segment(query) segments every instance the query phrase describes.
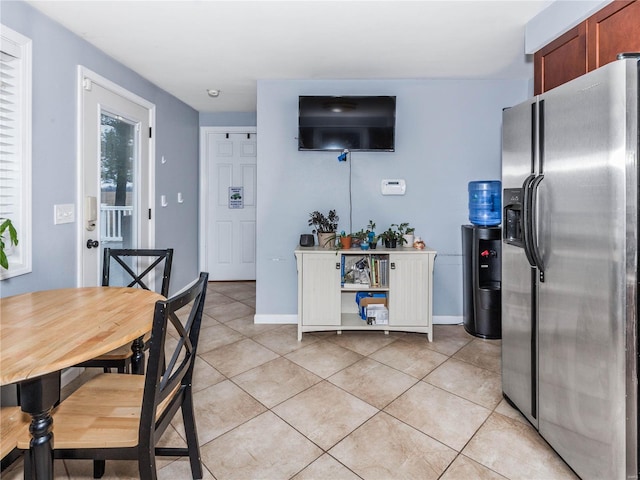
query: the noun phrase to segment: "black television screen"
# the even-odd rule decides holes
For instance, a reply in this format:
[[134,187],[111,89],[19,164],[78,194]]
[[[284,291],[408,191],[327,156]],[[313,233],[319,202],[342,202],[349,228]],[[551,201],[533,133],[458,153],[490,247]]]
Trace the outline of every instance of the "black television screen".
[[395,114],[396,96],[299,96],[299,117],[298,150],[339,151],[395,151]]

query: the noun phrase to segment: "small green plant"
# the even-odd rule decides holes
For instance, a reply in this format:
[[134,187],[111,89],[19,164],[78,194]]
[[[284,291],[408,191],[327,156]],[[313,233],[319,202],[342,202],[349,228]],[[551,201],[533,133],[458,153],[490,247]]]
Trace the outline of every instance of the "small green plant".
[[[4,219],[0,218],[3,221],[0,225],[0,266],[5,269],[9,269],[8,260],[5,250],[5,240],[9,242],[9,246],[18,246],[18,241],[17,232],[10,219]],[[6,235],[8,232],[8,239],[6,239]]]

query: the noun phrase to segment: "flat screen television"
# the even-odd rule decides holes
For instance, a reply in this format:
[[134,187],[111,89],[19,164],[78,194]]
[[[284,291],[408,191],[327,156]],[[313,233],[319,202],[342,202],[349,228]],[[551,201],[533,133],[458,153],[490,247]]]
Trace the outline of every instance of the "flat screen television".
[[346,149],[350,151],[380,151],[391,152],[395,150],[395,124],[396,96],[299,96],[299,118],[298,151],[342,151]]

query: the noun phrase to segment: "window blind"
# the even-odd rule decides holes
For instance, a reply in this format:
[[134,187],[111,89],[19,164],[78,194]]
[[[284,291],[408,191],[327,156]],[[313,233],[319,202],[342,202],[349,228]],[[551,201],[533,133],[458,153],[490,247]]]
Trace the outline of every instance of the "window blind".
[[[9,270],[0,269],[0,279],[31,272],[31,40],[0,24],[0,217],[11,219],[18,233],[19,245],[8,249]],[[5,248],[10,246],[5,236]]]

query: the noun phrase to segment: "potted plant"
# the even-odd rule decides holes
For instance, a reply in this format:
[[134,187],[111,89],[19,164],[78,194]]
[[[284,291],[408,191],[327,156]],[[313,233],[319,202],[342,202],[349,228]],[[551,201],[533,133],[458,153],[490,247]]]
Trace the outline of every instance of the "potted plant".
[[380,234],[380,238],[383,240],[385,248],[396,248],[397,244],[399,238],[402,238],[396,230],[394,230],[395,224],[392,224],[387,230]]
[[375,249],[377,245],[378,239],[375,232],[376,224],[371,220],[369,220],[369,222],[367,226],[366,235],[366,241],[368,242],[369,246],[371,249]]
[[352,242],[352,246],[355,247],[360,247],[361,243],[366,243],[367,237],[367,233],[363,230],[362,230],[355,232],[351,233]]
[[414,244],[414,234],[415,228],[409,226],[409,222],[405,222],[398,225],[397,229],[400,234],[402,238],[401,243],[410,247]]
[[311,212],[310,217],[307,224],[314,227],[313,233],[316,233],[318,237],[318,244],[323,248],[332,248],[335,243],[337,226],[338,226],[339,217],[334,209],[332,209],[326,215],[318,211]]
[[[5,269],[9,269],[8,260],[6,252],[10,247],[19,245],[18,244],[17,232],[10,219],[4,219],[0,218],[2,221],[0,224],[0,266]],[[9,247],[6,247],[5,240],[9,242]],[[4,238],[6,234],[8,234],[8,238]]]
[[347,235],[344,231],[341,231],[339,239],[340,243],[342,249],[350,249],[352,244],[352,237],[351,235]]

